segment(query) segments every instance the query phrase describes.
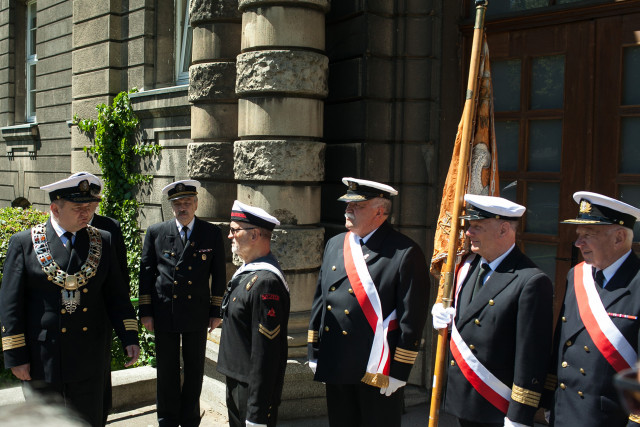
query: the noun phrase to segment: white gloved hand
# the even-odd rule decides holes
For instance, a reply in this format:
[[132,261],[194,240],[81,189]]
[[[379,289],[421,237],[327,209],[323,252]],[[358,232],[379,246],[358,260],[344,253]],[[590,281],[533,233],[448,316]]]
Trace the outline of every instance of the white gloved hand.
[[549,423],[550,421],[550,410],[546,410],[545,408],[544,413],[544,417],[546,422]]
[[314,375],[315,375],[317,367],[317,360],[309,360],[308,364],[310,369],[311,369]]
[[380,394],[384,394],[385,396],[389,396],[399,389],[401,387],[405,386],[407,382],[399,380],[390,376],[389,377],[389,385],[388,387],[384,387],[380,389]]
[[529,427],[525,424],[523,424],[516,422],[511,421],[509,418],[505,417],[504,420],[504,427]]
[[245,424],[247,427],[253,426],[258,427],[267,427],[267,424],[260,424],[254,423],[248,420],[247,421],[246,419]]
[[443,303],[435,303],[432,308],[431,313],[433,317],[433,326],[436,330],[445,328],[449,326],[455,316],[455,308],[453,307],[444,308]]

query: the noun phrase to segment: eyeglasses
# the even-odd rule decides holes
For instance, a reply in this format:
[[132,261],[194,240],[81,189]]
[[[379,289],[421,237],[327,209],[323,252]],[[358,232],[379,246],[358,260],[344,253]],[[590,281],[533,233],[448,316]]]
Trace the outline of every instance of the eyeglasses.
[[238,232],[244,230],[251,230],[257,228],[257,227],[240,228],[236,228],[230,227],[230,232],[233,236],[234,235]]
[[614,384],[618,392],[620,399],[629,412],[633,414],[640,414],[640,382],[638,382],[638,367],[627,369],[620,372],[614,376]]

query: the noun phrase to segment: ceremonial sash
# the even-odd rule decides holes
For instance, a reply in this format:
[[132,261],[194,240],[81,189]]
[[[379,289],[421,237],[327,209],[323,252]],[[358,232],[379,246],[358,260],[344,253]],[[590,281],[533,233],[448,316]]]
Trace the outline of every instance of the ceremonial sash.
[[[506,415],[509,405],[511,393],[511,389],[503,383],[496,377],[477,359],[460,334],[453,321],[451,336],[450,347],[451,352],[463,375],[476,391],[495,407]],[[457,307],[458,298],[463,283],[471,269],[471,265],[475,259],[475,255],[467,257],[457,272],[456,279],[455,302]]]
[[637,360],[637,354],[621,332],[617,329],[603,305],[595,285],[592,275],[592,266],[583,262],[574,267],[574,286],[580,317],[589,335],[598,349],[616,372],[633,367]]
[[288,292],[289,292],[289,288],[287,283],[282,272],[275,266],[269,263],[265,262],[253,262],[248,264],[244,264],[233,274],[232,279],[241,273],[249,271],[267,270],[273,273],[278,276],[281,281]]
[[488,370],[475,356],[461,337],[454,323],[452,326],[450,349],[453,356],[465,378],[476,390],[482,396],[500,411],[506,414],[509,406],[511,393],[511,389],[503,383]]
[[396,309],[385,320],[383,317],[380,298],[370,275],[363,255],[361,246],[356,242],[356,235],[350,232],[345,235],[343,251],[345,270],[357,300],[374,334],[374,338],[363,382],[378,387],[388,387],[388,377],[390,369],[390,357],[387,336],[388,332],[398,328]]

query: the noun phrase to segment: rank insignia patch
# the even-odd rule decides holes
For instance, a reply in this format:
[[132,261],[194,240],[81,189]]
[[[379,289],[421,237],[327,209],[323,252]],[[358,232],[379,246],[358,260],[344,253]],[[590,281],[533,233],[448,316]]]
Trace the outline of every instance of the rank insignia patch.
[[257,280],[258,276],[256,274],[245,286],[247,291],[249,291],[253,285]]
[[274,309],[275,308],[272,308],[268,311],[267,316],[272,317],[276,317],[276,313]]
[[273,294],[262,294],[261,297],[262,300],[268,300],[279,301],[280,299],[279,295]]

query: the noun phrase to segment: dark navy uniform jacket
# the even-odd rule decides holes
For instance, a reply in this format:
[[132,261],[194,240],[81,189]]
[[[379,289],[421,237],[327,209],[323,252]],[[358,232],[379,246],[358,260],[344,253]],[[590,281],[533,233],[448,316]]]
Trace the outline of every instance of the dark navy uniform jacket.
[[139,313],[140,317],[150,316],[154,317],[154,329],[163,332],[186,332],[200,330],[209,326],[209,317],[221,317],[220,307],[225,286],[225,257],[221,232],[218,227],[196,217],[186,249],[183,245],[175,219],[152,225],[147,230],[141,258],[140,277],[140,298]]
[[[551,409],[551,425],[559,426],[576,425],[587,427],[592,426],[637,426],[638,422],[632,422],[620,403],[612,381],[615,371],[594,344],[579,315],[574,285],[574,268],[567,275],[567,290],[560,318],[556,330],[556,341],[548,385],[550,390],[544,390],[547,394],[544,406]],[[638,335],[640,328],[640,259],[632,252],[603,289],[595,285],[605,308],[614,324],[634,349],[638,350]],[[613,316],[610,314],[619,314],[638,317],[637,319]],[[640,418],[632,417],[635,421]]]
[[[312,307],[308,336],[308,360],[318,360],[314,380],[335,384],[358,384],[365,374],[373,340],[374,334],[357,300],[346,273],[343,255],[345,232],[330,239],[327,243]],[[429,279],[428,270],[423,252],[410,238],[393,229],[389,222],[384,222],[362,248],[366,264],[381,301],[383,317],[387,318],[396,309],[399,328],[389,332],[388,337],[391,361],[390,376],[402,381],[406,381],[417,356],[427,313]]]
[[[224,314],[217,369],[221,373],[238,381],[248,384],[249,392],[246,419],[255,423],[266,424],[271,410],[276,409],[280,403],[287,358],[287,326],[290,308],[290,297],[288,291],[277,275],[268,270],[244,271],[230,280],[228,293],[225,297],[226,310]],[[276,259],[270,254],[253,262],[266,262],[280,268]]]
[[540,400],[552,344],[553,291],[550,279],[527,257],[515,246],[491,274],[477,294],[471,299],[473,289],[480,267],[480,257],[476,256],[458,294],[455,323],[460,335],[477,359],[496,377],[512,391],[507,414],[500,411],[482,396],[465,378],[456,362],[452,359],[449,367],[445,403],[445,411],[459,418],[482,423],[502,423],[506,415],[513,422],[531,425]]
[[[100,231],[102,242],[102,252],[97,274],[77,292],[81,293],[79,307],[71,314],[66,311],[61,302],[61,287],[49,281],[34,253],[30,229],[12,236],[7,253],[0,290],[0,319],[2,331],[5,365],[8,368],[30,363],[30,374],[33,379],[56,383],[77,382],[103,373],[105,359],[105,345],[109,319],[124,347],[138,343],[135,313],[129,297],[129,290],[119,268],[115,268],[116,256],[109,232]],[[46,223],[46,234],[51,254],[62,270],[73,273],[79,270],[80,264],[69,265],[70,256],[52,226],[50,220]],[[85,228],[76,233],[74,248],[82,262],[86,259],[89,248],[89,237]],[[5,343],[20,344],[24,334],[24,344],[8,349]]]

